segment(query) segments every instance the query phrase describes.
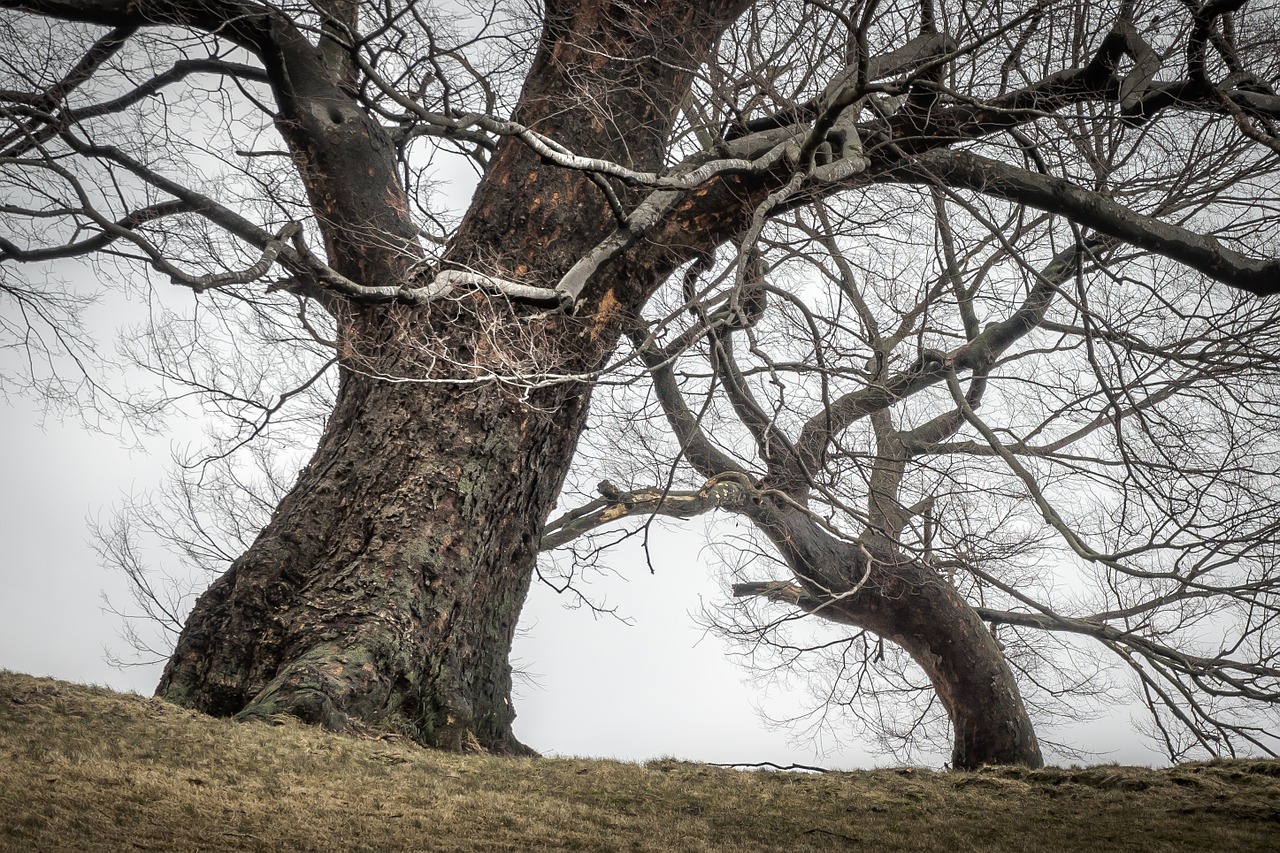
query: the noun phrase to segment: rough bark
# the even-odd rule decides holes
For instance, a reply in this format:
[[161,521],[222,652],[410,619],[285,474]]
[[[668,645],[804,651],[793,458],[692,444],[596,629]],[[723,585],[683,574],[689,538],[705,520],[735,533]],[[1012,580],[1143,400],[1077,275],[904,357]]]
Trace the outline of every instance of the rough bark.
[[159,689],[166,698],[213,713],[257,716],[285,712],[338,730],[351,719],[406,732],[429,744],[454,749],[480,746],[492,751],[515,752],[522,748],[511,734],[510,669],[507,658],[536,551],[535,525],[554,500],[586,406],[582,393],[557,393],[559,407],[540,407],[497,385],[445,386],[386,382],[348,373],[327,431],[312,461],[251,549],[206,593],[192,615]]
[[[313,458],[256,542],[196,604],[157,691],[165,698],[212,713],[248,717],[287,713],[334,728],[363,724],[404,731],[426,743],[451,749],[524,752],[511,730],[509,650],[535,561],[542,524],[552,508],[585,418],[590,385],[570,380],[532,388],[493,375],[568,376],[599,367],[610,354],[627,319],[651,293],[660,271],[616,265],[595,276],[573,316],[536,311],[476,292],[426,307],[337,305],[343,375],[335,409]],[[652,3],[645,18],[607,4],[549,4],[543,40],[514,119],[582,153],[650,169],[657,167],[690,73],[733,13],[733,4]],[[615,227],[605,196],[580,173],[550,167],[519,141],[502,142],[444,263],[545,287]],[[403,204],[378,131],[339,101],[336,87],[291,85],[296,117],[280,127],[301,161],[313,204],[324,222],[393,220],[380,231],[394,239],[373,246],[361,228],[326,227],[327,252],[338,272],[365,283],[405,275],[413,254],[404,251]],[[354,150],[361,135],[378,168],[367,167]]]

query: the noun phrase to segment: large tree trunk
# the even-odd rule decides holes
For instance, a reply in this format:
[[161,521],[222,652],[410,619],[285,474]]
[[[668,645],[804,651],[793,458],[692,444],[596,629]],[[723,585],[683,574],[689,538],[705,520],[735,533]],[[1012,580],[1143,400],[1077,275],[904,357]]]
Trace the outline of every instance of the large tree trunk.
[[530,580],[540,522],[554,501],[586,408],[583,394],[562,390],[524,402],[515,391],[491,383],[463,386],[387,382],[347,373],[336,408],[316,454],[257,541],[205,595],[191,617],[159,689],[166,698],[214,713],[256,716],[284,712],[341,729],[351,719],[404,732],[437,747],[521,751],[511,732],[509,648]]
[[[723,239],[749,217],[758,188],[718,181],[693,195],[725,202],[682,209],[624,259],[595,274],[570,315],[517,305],[483,292],[462,293],[426,307],[355,305],[335,299],[342,377],[336,405],[315,455],[256,542],[197,602],[159,685],[161,696],[210,713],[251,717],[286,712],[337,729],[355,723],[396,729],[443,748],[523,752],[511,729],[509,647],[533,571],[542,525],[555,500],[586,416],[591,384],[570,379],[601,368],[624,329],[672,266]],[[663,0],[640,7],[608,3],[546,3],[546,26],[514,119],[579,153],[649,170],[660,168],[677,109],[712,42],[745,3],[733,0],[702,4]],[[388,138],[319,63],[321,57],[278,20],[280,55],[267,62],[283,115],[279,127],[303,174],[332,265],[350,280],[373,285],[410,283],[416,243]],[[841,617],[900,642],[928,672],[956,727],[955,767],[1040,761],[1008,664],[963,600],[929,573],[885,565],[859,595],[840,602]],[[521,141],[502,140],[443,264],[548,288],[617,226],[604,196],[583,174],[546,164]],[[855,565],[856,553],[802,555],[785,534],[774,539],[793,565]],[[633,207],[641,195],[621,193],[624,206]]]
[[[478,291],[421,307],[336,305],[343,375],[336,405],[314,457],[253,545],[197,602],[157,690],[165,698],[215,714],[253,716],[287,713],[337,729],[355,722],[408,732],[425,743],[452,749],[523,752],[513,733],[508,652],[533,571],[542,526],[555,501],[586,415],[590,382],[567,379],[602,367],[627,321],[651,293],[663,270],[618,264],[594,277],[572,316],[513,304]],[[547,26],[514,118],[579,153],[646,169],[659,168],[676,113],[696,68],[742,2],[698,4],[665,0],[639,12],[607,3],[547,4]],[[305,92],[282,76],[280,85],[302,105],[281,129],[300,161],[336,269],[366,284],[400,283],[408,273],[406,209],[380,128],[370,121],[359,122],[334,87],[317,81]],[[583,174],[548,165],[517,139],[501,142],[444,263],[548,288],[616,226],[605,197]],[[367,224],[390,218],[378,231],[393,240],[370,239]],[[296,67],[315,62],[302,51]]]

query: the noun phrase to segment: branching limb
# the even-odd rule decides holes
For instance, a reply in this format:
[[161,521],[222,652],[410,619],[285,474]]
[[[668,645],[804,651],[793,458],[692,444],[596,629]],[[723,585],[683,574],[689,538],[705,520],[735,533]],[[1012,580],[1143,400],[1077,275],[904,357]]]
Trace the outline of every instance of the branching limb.
[[[1273,738],[1263,729],[1247,725],[1224,712],[1219,700],[1228,699],[1270,704],[1280,701],[1280,667],[1265,659],[1261,662],[1234,659],[1225,653],[1210,657],[1190,654],[1160,642],[1126,626],[1122,628],[1093,617],[1069,618],[1054,614],[1033,614],[980,607],[976,609],[983,621],[993,625],[1009,625],[1049,632],[1067,633],[1094,638],[1132,669],[1142,685],[1145,703],[1160,727],[1161,714],[1170,714],[1212,754],[1233,750],[1232,739],[1248,741],[1268,755],[1277,755]],[[1177,748],[1167,728],[1163,736],[1171,757],[1177,760],[1185,750]],[[1219,701],[1203,701],[1206,696]]]
[[[977,611],[983,620],[992,624],[1009,624],[1049,631],[1073,633],[1128,647],[1148,658],[1160,660],[1186,673],[1203,676],[1211,674],[1233,690],[1241,691],[1251,699],[1268,702],[1280,701],[1280,668],[1250,661],[1235,660],[1225,656],[1206,657],[1189,654],[1152,640],[1125,628],[1121,628],[1098,620],[1094,617],[1072,618],[1056,614],[1012,612],[979,607]],[[1272,679],[1271,686],[1258,689],[1247,682],[1258,677]],[[1241,677],[1231,676],[1232,672],[1239,673]]]
[[883,381],[848,393],[833,401],[806,422],[796,443],[802,460],[810,470],[818,470],[832,440],[855,422],[888,407],[925,388],[944,380],[949,369],[962,368],[981,374],[990,368],[1000,354],[1038,325],[1058,291],[1058,287],[1075,269],[1077,251],[1074,247],[1058,254],[1037,276],[1037,280],[1017,310],[1004,320],[988,324],[979,335],[949,353],[923,354],[909,369],[897,373]]
[[[244,270],[198,276],[190,276],[173,267],[168,271],[174,282],[190,288],[196,292],[238,284],[246,284],[262,278],[276,261],[280,254],[286,247],[285,241],[293,237],[301,232],[301,223],[292,222],[285,225],[263,249],[260,258],[253,264]],[[158,267],[161,263],[161,259],[152,259]]]
[[[64,129],[93,118],[121,112],[161,92],[164,88],[197,74],[210,74],[265,83],[268,77],[262,68],[210,57],[202,59],[186,59],[175,62],[169,70],[153,77],[130,91],[98,104],[70,109],[60,106],[61,102],[44,103],[44,95],[29,95],[19,92],[0,92],[0,103],[7,100],[19,105],[8,110],[0,109],[0,114],[7,111],[17,116],[25,114],[30,116],[18,127],[0,136],[0,155],[12,157],[23,156]],[[58,91],[64,98],[67,92]]]
[[792,443],[763,408],[752,392],[737,362],[734,351],[734,331],[720,328],[712,333],[712,365],[739,419],[752,434],[761,457],[765,462],[771,473],[780,475],[785,469],[795,467],[795,455]]
[[1043,492],[1034,476],[1021,462],[1018,458],[1005,447],[991,427],[981,420],[967,400],[954,371],[949,369],[944,377],[958,409],[964,417],[986,440],[994,451],[1023,483],[1045,521],[1057,532],[1077,555],[1088,560],[1102,563],[1127,572],[1125,568],[1116,564],[1112,557],[1097,551],[1083,541],[1065,522]]
[[708,479],[733,472],[747,477],[747,470],[713,444],[702,429],[698,418],[688,407],[674,374],[673,365],[680,351],[659,347],[644,331],[636,330],[629,335],[633,345],[650,373],[657,398],[678,442],[683,456],[693,468]]
[[739,509],[754,491],[750,481],[742,475],[733,473],[712,478],[698,491],[681,491],[650,488],[621,491],[607,481],[601,482],[598,488],[602,496],[548,523],[543,532],[539,547],[546,551],[562,546],[593,529],[623,518],[660,515],[683,519],[692,518],[716,509]]
[[[93,237],[83,240],[45,248],[23,248],[0,236],[0,263],[8,260],[20,262],[38,262],[86,255],[102,249],[121,238],[121,232],[131,231],[143,225],[169,216],[193,211],[189,203],[179,200],[175,200],[147,206],[134,211],[114,223],[120,230],[103,231]],[[0,205],[0,212],[24,212],[7,205]]]
[[[105,36],[97,40],[72,68],[58,81],[39,92],[25,92],[10,90],[0,90],[0,104],[8,103],[18,108],[0,108],[0,115],[27,116],[14,130],[0,135],[0,153],[16,140],[31,139],[38,136],[44,119],[56,110],[75,89],[92,77],[95,72],[114,55],[137,30],[137,23],[128,23],[114,28]],[[4,152],[13,155],[22,151]]]

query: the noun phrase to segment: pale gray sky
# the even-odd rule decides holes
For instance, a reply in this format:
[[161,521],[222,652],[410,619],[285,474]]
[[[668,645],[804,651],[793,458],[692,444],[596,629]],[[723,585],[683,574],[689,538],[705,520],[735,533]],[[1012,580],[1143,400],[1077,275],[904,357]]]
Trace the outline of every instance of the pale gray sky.
[[[536,676],[539,687],[519,687],[517,733],[529,744],[547,753],[642,760],[665,756],[707,761],[801,763],[845,768],[887,763],[854,746],[824,750],[821,744],[792,743],[787,732],[769,728],[756,711],[757,705],[778,716],[793,706],[784,695],[762,694],[743,681],[745,674],[718,637],[705,635],[692,614],[723,595],[703,550],[702,524],[694,523],[687,531],[654,537],[655,574],[650,575],[637,550],[619,555],[620,576],[601,580],[592,588],[632,619],[633,625],[594,617],[586,610],[566,610],[552,590],[535,585],[515,652],[519,665]],[[103,611],[101,593],[122,604],[129,601],[124,579],[99,568],[85,520],[106,514],[122,496],[158,487],[171,438],[155,438],[149,455],[124,449],[116,438],[48,418],[41,430],[39,409],[27,400],[12,398],[0,405],[0,543],[0,668],[150,694],[159,675],[158,665],[116,671],[104,661],[104,647],[125,651],[118,618]],[[1124,763],[1157,763],[1162,759],[1130,727],[1131,708],[1120,707],[1112,717],[1057,735]]]

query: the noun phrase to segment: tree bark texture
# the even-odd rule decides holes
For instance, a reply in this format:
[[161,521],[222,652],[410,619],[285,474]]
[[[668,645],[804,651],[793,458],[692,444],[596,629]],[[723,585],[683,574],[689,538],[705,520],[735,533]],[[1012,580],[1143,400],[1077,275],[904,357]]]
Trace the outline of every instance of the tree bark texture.
[[566,458],[571,454],[585,399],[565,393],[557,410],[521,406],[512,393],[489,384],[467,387],[390,383],[348,373],[327,431],[312,461],[255,545],[202,597],[160,686],[163,696],[213,713],[255,715],[285,712],[337,729],[350,718],[408,732],[428,743],[453,749],[475,746],[506,752],[521,750],[511,733],[509,649],[536,553],[535,524],[554,502]]
[[[432,746],[514,753],[526,750],[511,733],[509,648],[535,564],[542,524],[553,506],[585,419],[590,384],[570,379],[532,387],[492,376],[571,376],[600,367],[612,352],[625,323],[652,292],[662,270],[616,264],[595,278],[572,314],[540,312],[477,291],[423,307],[337,305],[343,371],[336,406],[313,458],[254,544],[196,603],[158,688],[159,696],[210,713],[248,717],[287,713],[337,729],[354,722],[403,731]],[[585,155],[656,169],[691,75],[739,4],[668,2],[647,4],[644,14],[603,3],[549,4],[542,41],[514,119]],[[283,136],[294,150],[324,229],[330,263],[352,280],[378,285],[403,279],[412,264],[406,209],[381,131],[323,77],[317,59],[303,58],[291,70],[310,64],[307,87],[282,74]],[[616,226],[604,195],[581,174],[546,165],[521,142],[503,140],[444,259],[445,264],[548,287]]]

